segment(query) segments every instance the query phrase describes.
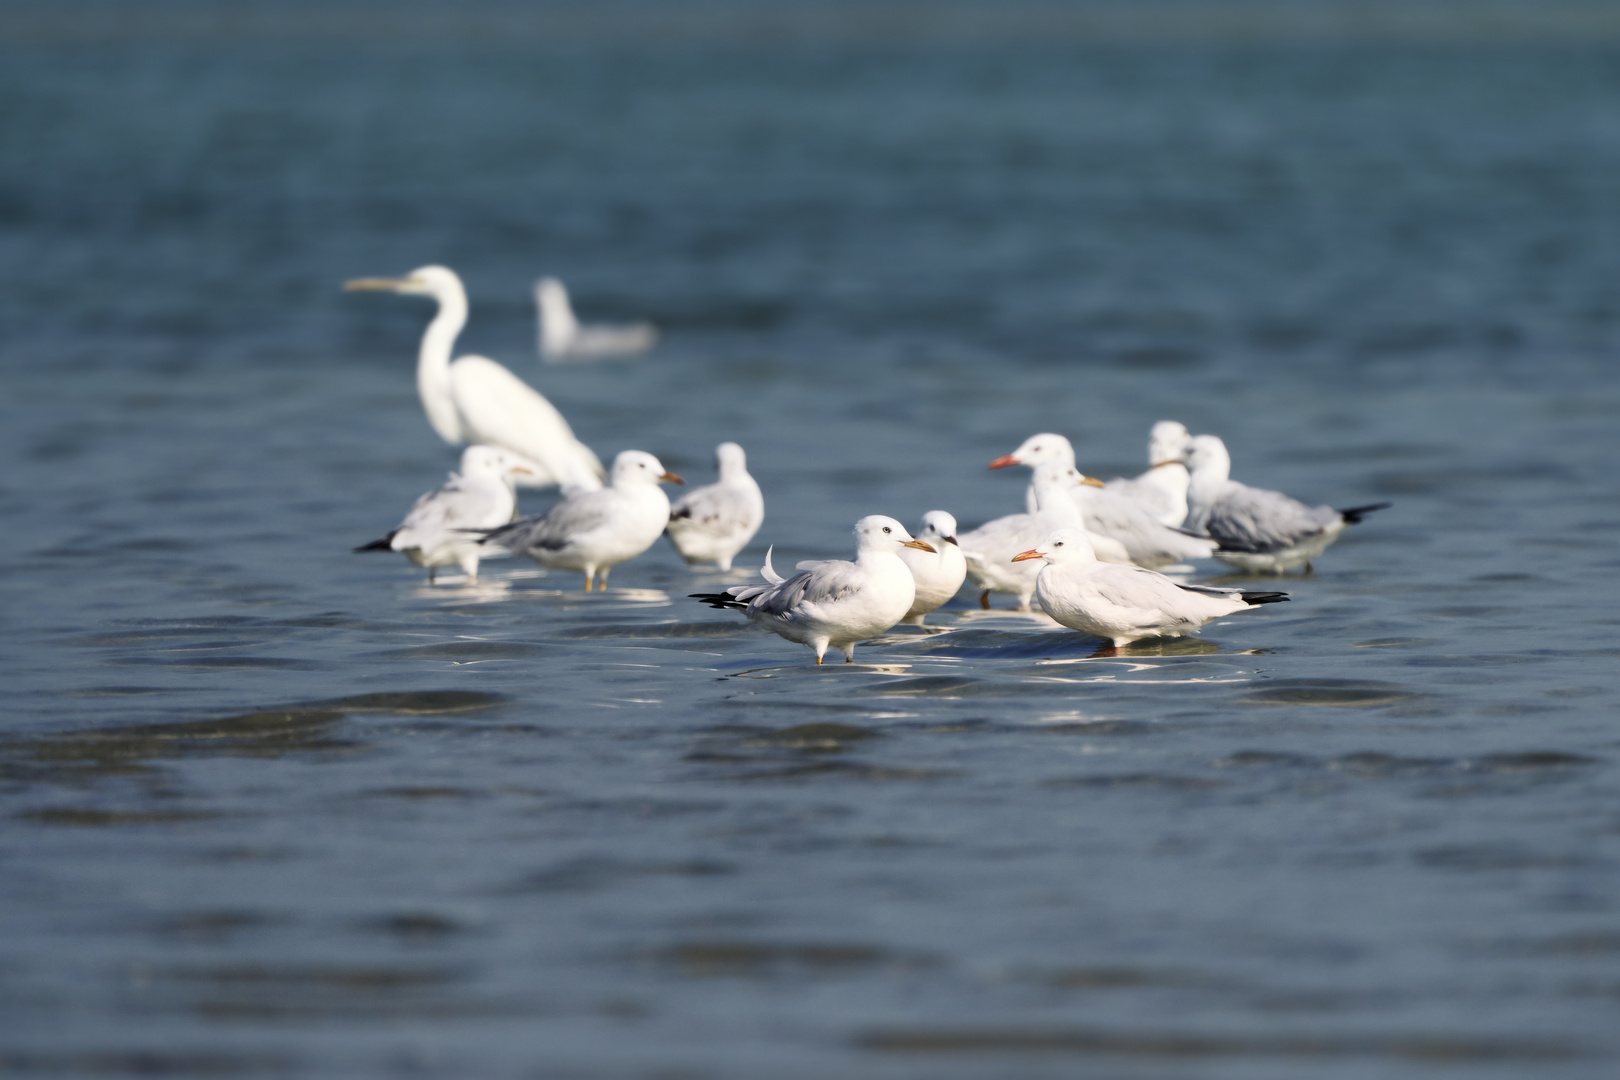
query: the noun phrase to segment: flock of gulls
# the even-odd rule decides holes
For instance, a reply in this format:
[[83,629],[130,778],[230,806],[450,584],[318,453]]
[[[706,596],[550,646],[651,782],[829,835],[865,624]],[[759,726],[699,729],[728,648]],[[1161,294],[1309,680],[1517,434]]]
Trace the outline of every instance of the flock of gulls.
[[[951,513],[926,513],[915,536],[894,518],[874,514],[855,522],[855,559],[802,561],[790,577],[777,573],[767,550],[760,581],[692,596],[716,608],[742,611],[750,621],[813,650],[818,665],[831,647],[852,661],[854,646],[904,621],[918,625],[971,581],[986,609],[992,593],[1014,596],[1021,611],[1035,603],[1058,624],[1123,645],[1143,638],[1184,635],[1217,618],[1288,599],[1283,592],[1188,584],[1170,575],[1196,560],[1214,558],[1253,575],[1305,569],[1347,528],[1386,503],[1337,510],[1231,480],[1231,460],[1222,440],[1166,419],[1150,430],[1147,471],[1134,478],[1104,482],[1079,472],[1070,440],[1052,432],[1033,435],[988,468],[1027,467],[1032,473],[1024,510],[960,533]],[[688,565],[711,564],[725,572],[764,523],[764,498],[739,445],[728,441],[717,448],[718,481],[670,501],[660,485],[685,483],[650,453],[624,449],[607,472],[550,402],[503,366],[482,356],[451,357],[469,309],[461,280],[448,268],[427,265],[403,277],[350,280],[346,289],[431,296],[439,306],[421,341],[417,385],[430,424],[446,442],[467,447],[448,483],[420,497],[397,529],[355,551],[393,550],[430,571],[457,564],[475,582],[481,557],[517,553],[550,568],[581,572],[587,592],[666,535]],[[561,282],[547,277],[536,284],[540,355],[545,362],[632,355],[655,344],[652,325],[589,326],[578,323]],[[542,514],[516,518],[516,487],[556,487],[562,497]]]

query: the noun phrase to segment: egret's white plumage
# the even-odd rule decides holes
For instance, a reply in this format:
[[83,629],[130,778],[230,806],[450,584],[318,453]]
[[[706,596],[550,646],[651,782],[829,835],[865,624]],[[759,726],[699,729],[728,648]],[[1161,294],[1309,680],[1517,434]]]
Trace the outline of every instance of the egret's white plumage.
[[506,554],[503,550],[481,546],[476,532],[510,523],[516,506],[512,480],[528,471],[516,456],[497,447],[469,446],[463,453],[459,473],[451,473],[447,484],[420,497],[397,529],[384,537],[354,551],[387,550],[402,552],[414,564],[429,568],[432,584],[438,567],[459,564],[474,583],[481,555]]
[[745,452],[737,443],[724,442],[715,449],[719,479],[717,483],[695,488],[672,503],[667,530],[671,543],[688,564],[714,562],[721,571],[730,571],[734,558],[755,535],[763,522],[764,502],[760,486],[748,472]]
[[[980,605],[987,608],[990,592],[1015,594],[1019,609],[1028,609],[1039,567],[1015,564],[1012,557],[1061,527],[1084,527],[1082,516],[1071,492],[1092,479],[1083,477],[1073,466],[1052,460],[1035,468],[1034,483],[1038,508],[1035,513],[1009,515],[989,522],[958,537],[966,561],[966,573],[981,591]],[[1125,564],[1130,561],[1124,546],[1110,539],[1099,539],[1100,549],[1106,548],[1108,557]]]
[[683,483],[683,479],[667,471],[653,454],[627,449],[615,458],[608,488],[570,493],[541,515],[524,518],[489,532],[483,541],[529,557],[547,567],[578,570],[585,574],[585,591],[591,591],[593,579],[599,572],[603,590],[611,568],[644,552],[655,542],[669,520],[669,501],[659,486],[660,482]]
[[[1130,562],[1150,568],[1166,566],[1189,560],[1209,557],[1217,545],[1209,540],[1188,535],[1163,524],[1150,507],[1134,498],[1108,490],[1099,483],[1072,488],[1070,494],[1081,511],[1083,524],[1096,544],[1111,538],[1125,546]],[[1072,467],[1074,463],[1073,445],[1062,435],[1043,433],[1028,438],[1016,451],[991,461],[991,469],[1020,465],[1032,467],[1049,463]]]
[[1190,476],[1188,529],[1211,536],[1219,544],[1214,557],[1248,572],[1282,573],[1289,569],[1308,566],[1350,524],[1358,523],[1365,514],[1389,506],[1383,503],[1338,510],[1325,505],[1314,508],[1276,491],[1250,487],[1230,479],[1231,459],[1222,440],[1210,434],[1193,438],[1188,457]]
[[915,589],[914,601],[901,621],[922,626],[927,614],[939,608],[959,591],[966,574],[966,561],[956,536],[957,522],[949,512],[935,510],[926,513],[916,537],[933,548],[933,553],[913,548],[904,548],[897,553],[913,574]]
[[1108,482],[1106,489],[1133,498],[1149,506],[1161,523],[1171,528],[1180,528],[1188,513],[1187,499],[1190,476],[1185,460],[1191,436],[1186,427],[1177,421],[1163,420],[1154,424],[1150,432],[1148,456],[1150,468],[1134,478],[1120,478]]
[[456,273],[442,266],[425,266],[399,279],[372,278],[347,281],[345,288],[352,291],[384,291],[433,297],[440,307],[427,329],[420,346],[417,379],[419,394],[431,425],[447,443],[494,445],[517,454],[530,473],[521,479],[521,487],[559,486],[571,491],[601,488],[602,466],[594,453],[576,438],[567,422],[549,401],[497,362],[475,354],[451,360],[454,344],[467,319],[468,307],[464,288]]
[[583,360],[640,354],[652,347],[657,337],[656,328],[647,322],[621,325],[581,325],[573,311],[566,288],[557,278],[545,277],[536,282],[535,290],[538,324],[539,350],[543,361]]
[[1142,567],[1098,563],[1086,530],[1060,529],[1038,545],[1015,556],[1018,563],[1040,559],[1036,595],[1043,610],[1061,625],[1106,638],[1117,647],[1148,636],[1183,636],[1215,618],[1249,609],[1255,605],[1288,600],[1287,594],[1179,584],[1171,578]]
[[851,662],[855,643],[890,629],[905,616],[915,597],[914,577],[897,553],[905,547],[931,552],[930,546],[912,537],[896,519],[873,514],[856,522],[857,556],[854,562],[838,560],[821,561],[787,579],[774,572],[768,551],[761,574],[766,584],[733,586],[719,594],[692,594],[714,607],[743,610],[750,621],[812,649],[819,665],[828,647],[839,648]]

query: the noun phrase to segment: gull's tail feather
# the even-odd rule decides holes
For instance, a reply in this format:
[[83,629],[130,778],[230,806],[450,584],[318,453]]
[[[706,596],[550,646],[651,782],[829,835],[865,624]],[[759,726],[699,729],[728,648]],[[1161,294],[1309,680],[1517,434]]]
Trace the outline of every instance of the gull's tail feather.
[[399,530],[395,529],[385,536],[361,546],[354,547],[352,551],[356,553],[371,551],[385,551],[392,550],[391,545],[392,540]]
[[761,576],[770,584],[778,584],[785,580],[782,576],[775,571],[771,559],[775,545],[771,545],[768,549],[761,571]]
[[717,594],[688,594],[690,598],[696,599],[707,604],[712,608],[724,610],[729,609],[746,610],[749,605],[734,598],[729,593],[721,593]]
[[1264,604],[1290,601],[1290,594],[1283,592],[1243,591],[1239,594],[1246,604],[1253,606]]
[[1390,507],[1393,503],[1385,502],[1344,509],[1338,511],[1347,524],[1358,524],[1367,514]]

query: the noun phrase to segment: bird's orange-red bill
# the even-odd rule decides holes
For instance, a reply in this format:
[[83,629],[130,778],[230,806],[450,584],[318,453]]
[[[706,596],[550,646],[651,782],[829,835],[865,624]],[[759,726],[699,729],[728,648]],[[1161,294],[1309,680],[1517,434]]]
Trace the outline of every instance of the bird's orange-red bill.
[[1029,549],[1013,557],[1011,561],[1016,562],[1039,558],[1043,557],[1044,553],[1037,549]]

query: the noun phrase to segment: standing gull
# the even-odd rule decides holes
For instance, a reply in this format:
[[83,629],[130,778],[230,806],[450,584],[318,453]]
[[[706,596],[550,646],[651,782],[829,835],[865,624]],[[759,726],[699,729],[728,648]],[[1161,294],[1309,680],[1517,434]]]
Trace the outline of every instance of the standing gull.
[[717,483],[696,488],[681,496],[671,507],[667,531],[672,544],[687,563],[714,562],[721,571],[730,571],[734,557],[755,535],[763,522],[764,502],[759,485],[748,472],[745,451],[736,443],[724,442],[715,449],[719,478]]
[[557,278],[545,277],[537,281],[534,292],[537,307],[539,350],[543,361],[582,360],[639,354],[651,348],[657,337],[657,330],[648,322],[620,325],[581,325],[573,312],[566,288]]
[[417,268],[402,279],[378,278],[351,280],[344,287],[350,291],[382,291],[434,297],[440,308],[425,333],[419,351],[417,382],[422,405],[434,430],[449,444],[490,444],[514,452],[529,471],[521,486],[588,490],[601,487],[602,466],[594,453],[575,438],[570,426],[552,404],[496,361],[470,354],[451,361],[454,344],[468,317],[467,295],[457,274],[441,265]]
[[[1076,486],[1101,482],[1081,475],[1072,466],[1053,461],[1036,467],[1033,481],[1039,510],[1032,514],[1015,514],[996,519],[958,537],[967,563],[966,572],[981,590],[980,607],[988,609],[990,592],[1011,593],[1017,597],[1019,610],[1027,610],[1035,592],[1038,567],[1015,565],[1012,557],[1061,527],[1083,527],[1083,520],[1071,493]],[[1114,562],[1130,563],[1126,549],[1116,541],[1098,538],[1098,550]]]
[[1039,545],[1016,556],[1014,561],[1042,560],[1035,593],[1044,611],[1062,625],[1111,640],[1116,647],[1145,637],[1178,636],[1192,632],[1213,619],[1259,605],[1289,600],[1286,592],[1245,592],[1237,589],[1184,585],[1147,568],[1098,563],[1086,531],[1063,529],[1052,534]]
[[966,574],[966,561],[956,537],[957,524],[954,516],[944,511],[936,510],[925,513],[917,538],[935,550],[931,553],[917,548],[905,548],[897,553],[914,575],[915,599],[901,621],[922,627],[927,614],[939,608],[959,591]]
[[814,650],[818,666],[829,647],[838,648],[851,663],[855,643],[874,636],[894,626],[908,612],[915,596],[914,576],[897,554],[904,547],[932,553],[930,545],[912,538],[896,519],[872,514],[856,522],[857,554],[856,561],[828,560],[785,579],[772,569],[769,551],[760,573],[767,584],[733,586],[721,593],[692,595],[716,608],[744,610],[749,621]]
[[1107,489],[1137,499],[1150,507],[1161,522],[1171,528],[1180,528],[1188,513],[1187,497],[1190,476],[1185,460],[1191,436],[1186,427],[1177,421],[1163,420],[1154,424],[1150,432],[1149,453],[1150,469],[1134,478],[1108,481]]
[[1222,440],[1213,435],[1201,435],[1193,438],[1187,462],[1191,471],[1188,529],[1211,536],[1219,545],[1214,557],[1242,570],[1280,574],[1298,566],[1310,570],[1310,561],[1328,547],[1347,525],[1359,523],[1367,513],[1389,507],[1387,502],[1338,510],[1325,505],[1313,508],[1279,492],[1251,487],[1230,479],[1230,457]]
[[429,583],[434,583],[438,567],[459,564],[467,574],[470,583],[476,583],[480,556],[492,553],[469,530],[481,531],[511,522],[515,507],[512,479],[529,471],[510,452],[490,446],[470,446],[463,452],[459,474],[453,472],[445,486],[421,496],[398,528],[374,542],[352,549],[356,552],[387,550],[402,552],[413,563],[430,569]]
[[[1084,526],[1094,540],[1113,539],[1124,545],[1131,563],[1150,568],[1163,567],[1189,560],[1209,557],[1217,545],[1208,539],[1188,535],[1163,524],[1149,506],[1134,498],[1104,488],[1099,482],[1095,486],[1085,485],[1071,489],[1070,494],[1080,509]],[[1074,452],[1069,440],[1061,435],[1043,433],[1029,437],[1018,449],[991,462],[990,469],[1022,465],[1033,467],[1047,462],[1074,466]]]
[[685,483],[680,477],[667,471],[653,454],[627,449],[615,458],[608,488],[570,493],[541,515],[524,518],[488,532],[483,541],[529,557],[547,567],[578,570],[585,574],[585,591],[591,591],[593,579],[599,572],[603,590],[611,568],[646,551],[663,531],[669,517],[669,503],[659,483]]

